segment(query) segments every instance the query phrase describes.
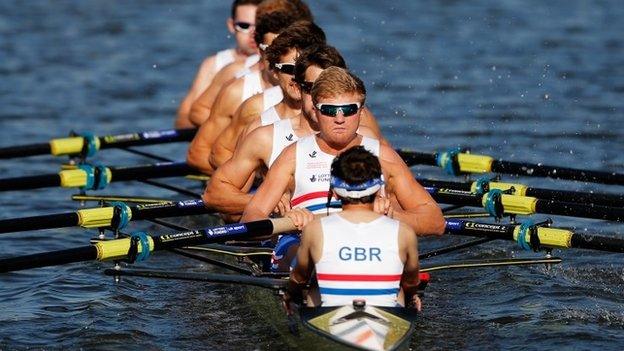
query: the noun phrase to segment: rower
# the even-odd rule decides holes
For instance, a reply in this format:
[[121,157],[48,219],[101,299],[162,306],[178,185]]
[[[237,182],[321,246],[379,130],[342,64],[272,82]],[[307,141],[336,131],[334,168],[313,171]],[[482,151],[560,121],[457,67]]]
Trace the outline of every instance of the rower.
[[[258,128],[242,139],[237,146],[232,158],[218,168],[209,181],[202,197],[204,202],[209,208],[213,208],[222,213],[233,216],[240,216],[253,195],[248,193],[255,172],[269,168],[285,147],[295,142],[302,137],[310,135],[318,131],[318,125],[312,108],[304,108],[297,116],[281,120],[272,124]],[[295,72],[302,71],[316,72],[332,66],[346,67],[342,57],[334,47],[323,45],[317,45],[304,50],[298,58],[295,64]],[[374,138],[380,137],[367,127],[361,126],[359,132]],[[280,204],[281,208],[278,212],[284,213],[290,209],[289,198],[285,198]],[[299,90],[299,96],[305,93],[298,83],[294,88]]]
[[[338,211],[333,201],[328,207],[327,200],[330,176],[330,166],[334,157],[355,145],[362,145],[378,157],[385,180],[384,195],[376,199],[374,208],[376,212],[384,214],[408,224],[417,235],[442,235],[445,228],[445,222],[440,209],[424,188],[417,183],[406,164],[392,148],[357,132],[366,95],[364,84],[360,79],[344,69],[336,67],[331,67],[324,70],[315,81],[311,91],[315,117],[320,133],[301,138],[285,149],[272,165],[267,174],[264,181],[246,206],[241,221],[249,221],[268,217],[279,203],[284,193],[289,194],[291,210],[285,215],[292,219],[299,229],[313,219],[312,213],[325,213],[329,211]],[[283,255],[277,255],[277,265],[281,268],[290,264],[290,258],[296,251],[297,240],[287,236],[282,236],[290,243],[285,250],[278,244],[275,251],[282,250]]]
[[220,51],[215,54],[204,59],[197,72],[190,89],[182,101],[179,107],[175,124],[175,128],[192,128],[194,126],[189,119],[190,110],[193,103],[206,89],[211,83],[216,74],[224,67],[232,62],[241,63],[244,67],[249,67],[258,61],[257,47],[253,37],[253,32],[255,28],[255,21],[256,7],[262,0],[236,0],[232,3],[231,12],[231,17],[227,19],[226,23],[229,32],[233,35],[236,42],[236,47]]
[[417,240],[412,227],[374,211],[374,197],[382,196],[383,184],[381,168],[378,158],[361,146],[355,146],[338,155],[331,164],[330,193],[342,202],[342,211],[323,218],[317,218],[304,227],[296,259],[297,263],[290,275],[288,292],[284,295],[287,303],[292,296],[298,301],[315,268],[319,288],[308,301],[320,301],[322,307],[351,305],[354,299],[365,300],[366,305],[383,306],[411,305],[420,310],[421,302],[417,294],[419,282],[419,266]]
[[[209,162],[212,145],[221,132],[228,126],[236,110],[245,100],[258,93],[277,84],[276,80],[273,74],[268,71],[263,52],[261,52],[263,69],[259,72],[252,71],[240,78],[233,80],[222,88],[218,95],[213,107],[210,111],[210,117],[203,123],[189,146],[187,154],[187,162],[192,166],[209,175],[213,173],[214,169]],[[254,36],[259,46],[270,45],[279,32],[295,22],[296,17],[291,14],[283,12],[272,12],[258,17]],[[192,114],[197,110],[195,106],[203,103],[201,98],[194,103]]]
[[[203,93],[197,98],[196,103],[193,104],[189,118],[192,123],[198,127],[202,125],[205,120],[209,118],[213,106],[219,93],[224,86],[232,80],[239,78],[250,72],[260,72],[263,68],[264,64],[260,61],[250,67],[246,67],[241,63],[234,62],[226,66],[214,77],[213,81]],[[293,22],[297,20],[302,20],[313,21],[311,12],[306,4],[299,0],[264,0],[258,5],[256,13],[256,23],[260,17],[262,17],[270,13],[277,12],[286,13],[293,18]],[[256,43],[262,43],[262,35],[254,35],[254,39]],[[257,24],[255,30],[259,30]],[[272,33],[278,33],[278,30]],[[258,47],[264,47],[262,44]]]
[[295,117],[301,113],[301,94],[299,88],[293,80],[295,61],[302,51],[311,45],[325,44],[325,34],[321,28],[309,21],[298,21],[283,30],[266,50],[265,54],[270,72],[275,76],[278,85],[248,99],[240,106],[233,117],[232,121],[216,140],[213,146],[210,158],[210,162],[213,167],[217,168],[232,156],[239,136],[249,123],[260,119],[261,115],[266,116],[271,111],[275,112],[265,124],[266,125],[281,119]]

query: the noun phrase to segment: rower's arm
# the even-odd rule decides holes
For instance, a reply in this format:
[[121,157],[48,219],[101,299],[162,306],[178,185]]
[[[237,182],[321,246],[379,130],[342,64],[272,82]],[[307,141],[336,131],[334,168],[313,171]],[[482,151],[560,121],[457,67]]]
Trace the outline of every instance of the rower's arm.
[[217,98],[222,89],[226,87],[235,78],[235,74],[240,68],[241,63],[235,62],[228,65],[222,69],[215,75],[210,84],[192,104],[189,114],[189,120],[196,126],[201,126],[209,117],[212,111],[211,110],[216,101]]
[[194,102],[209,85],[216,73],[215,66],[216,56],[212,55],[204,60],[201,64],[190,88],[187,94],[182,101],[177,112],[177,118],[175,124],[175,128],[191,128],[195,125],[190,121],[189,117],[192,105]]
[[262,94],[257,94],[243,102],[238,108],[232,118],[231,122],[217,138],[215,141],[210,157],[210,162],[213,167],[218,167],[230,159],[235,151],[239,137],[251,121],[258,118],[258,113],[257,111],[262,104]]
[[289,184],[293,179],[295,170],[296,143],[289,146],[283,151],[270,168],[264,180],[250,201],[245,208],[241,221],[244,222],[258,220],[268,217],[279,202],[282,196],[288,188]]
[[445,228],[445,221],[440,208],[430,195],[416,180],[405,163],[393,149],[387,146],[381,145],[380,160],[382,163],[382,168],[386,174],[387,188],[396,198],[401,208],[394,208],[393,218],[405,223],[409,225],[417,235],[443,235]]
[[420,282],[419,277],[418,242],[413,230],[405,224],[401,222],[400,226],[399,235],[400,251],[402,258],[405,257],[404,267],[401,279],[401,287],[404,293],[406,305],[410,304],[417,293],[417,290]]
[[291,271],[289,280],[288,291],[292,298],[296,301],[302,300],[302,291],[309,280],[314,267],[313,252],[315,242],[321,229],[320,220],[318,219],[309,223],[302,231],[300,245],[297,252],[297,264]]
[[219,95],[213,108],[209,119],[202,124],[195,137],[191,143],[187,155],[187,162],[192,166],[199,169],[206,174],[210,174],[214,171],[214,167],[210,164],[209,159],[213,144],[218,135],[227,127],[231,120],[231,109],[235,108],[234,105],[240,97],[240,88],[236,81],[225,87]]
[[252,198],[251,194],[247,193],[249,180],[253,178],[256,170],[263,165],[262,154],[271,152],[266,150],[271,140],[271,135],[266,131],[259,131],[245,140],[239,147],[234,154],[232,158],[220,166],[212,176],[202,196],[204,203],[210,208],[214,208],[218,211],[227,214],[236,215],[240,215]]

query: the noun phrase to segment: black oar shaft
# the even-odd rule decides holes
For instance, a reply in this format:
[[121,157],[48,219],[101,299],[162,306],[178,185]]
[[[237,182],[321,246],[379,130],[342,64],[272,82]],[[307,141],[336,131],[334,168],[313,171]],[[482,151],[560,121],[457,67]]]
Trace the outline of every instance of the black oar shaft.
[[[79,226],[90,227],[106,227],[111,225],[115,213],[112,207],[103,207],[101,208],[82,209],[78,211],[72,212],[17,218],[6,219],[0,220],[0,233],[7,233],[19,231],[24,231]],[[214,212],[205,207],[201,200],[186,200],[182,201],[142,205],[129,207],[131,213],[130,220],[144,220],[162,217],[173,217],[206,214]]]
[[[147,165],[124,167],[114,167],[110,168],[111,177],[110,181],[121,181],[140,180],[183,176],[200,173],[196,170],[184,162],[167,162]],[[75,185],[71,184],[64,184],[61,175],[64,172],[85,172],[84,181],[87,178],[86,171],[76,170],[66,170],[59,173],[34,176],[20,177],[0,179],[0,191],[7,191],[22,190],[61,186],[72,187],[76,187],[85,186],[86,184]]]
[[407,150],[397,149],[397,152],[409,167],[417,165],[425,165],[436,166],[437,164],[436,158],[436,154],[416,152]]
[[509,174],[560,179],[581,181],[598,183],[616,185],[624,185],[624,174],[590,170],[584,170],[562,167],[524,163],[498,160],[494,160],[491,167],[491,171],[497,173]]
[[[624,208],[573,203],[551,200],[543,200],[531,197],[527,197],[508,195],[502,195],[501,202],[503,213],[510,214],[530,214],[537,213],[576,217],[617,221],[624,221]],[[483,195],[474,194],[467,191],[429,187],[425,188],[437,202],[457,205],[479,207],[483,206]],[[529,201],[516,201],[525,199]]]
[[37,155],[50,154],[51,150],[49,143],[38,143],[29,145],[8,147],[0,148],[0,159],[5,159],[21,157],[26,157],[33,156]]
[[[607,237],[596,235],[575,233],[571,231],[547,227],[537,227],[537,233],[541,245],[553,248],[576,248],[589,249],[619,253],[624,253],[624,238]],[[483,223],[454,219],[447,220],[446,231],[449,234],[486,237],[494,239],[507,240],[516,241],[515,235],[519,235],[519,225],[509,224],[503,224]],[[531,241],[527,237],[526,242]]]
[[143,146],[164,143],[191,141],[196,133],[197,129],[190,129],[167,130],[159,131],[152,131],[115,135],[110,135],[99,137],[89,137],[87,138],[80,136],[56,139],[52,139],[50,142],[0,148],[0,159],[3,159],[51,154],[59,156],[62,155],[79,155],[84,152],[85,144],[98,144],[100,149],[117,148],[121,148],[133,146]]
[[[147,237],[149,247],[138,244],[134,247],[137,252],[166,250],[180,247],[222,242],[230,240],[238,240],[261,237],[266,237],[276,233],[295,230],[295,227],[290,219],[284,218],[278,219],[267,219],[244,223],[230,224],[202,229]],[[128,257],[133,247],[132,240],[128,238],[118,239],[98,242],[90,246],[9,258],[0,259],[0,273],[5,272],[92,260],[108,260],[123,259]]]
[[97,258],[97,251],[96,247],[91,245],[48,253],[41,253],[10,258],[0,259],[0,273],[36,268],[59,265],[78,262],[94,260]]
[[124,135],[108,136],[100,137],[100,149],[115,148],[121,148],[135,146],[144,146],[165,143],[191,141],[198,130],[194,128],[186,129],[171,130],[152,132],[137,133]]
[[577,217],[607,220],[624,222],[624,208],[588,205],[548,200],[537,200],[535,206],[536,213],[550,214],[557,215]]
[[[500,188],[504,184],[505,190],[512,186],[516,188],[525,188],[523,196],[530,196],[546,200],[554,200],[566,202],[570,202],[618,207],[624,207],[624,194],[594,193],[564,190],[558,190],[530,187],[520,184],[506,183],[500,183],[496,181],[487,183],[490,187]],[[423,178],[417,178],[417,180],[422,186],[467,191],[473,191],[473,186],[474,182],[459,182],[427,179]]]
[[44,229],[58,228],[76,226],[79,224],[79,215],[75,212],[71,212],[69,213],[65,213],[16,218],[6,219],[0,220],[0,233],[7,233],[21,231],[26,231]]
[[57,174],[48,174],[44,175],[10,178],[0,179],[0,191],[6,191],[23,190],[43,188],[50,187],[55,187],[60,186],[61,182],[61,177]]
[[138,180],[184,176],[191,174],[197,173],[199,172],[184,162],[172,162],[170,163],[159,163],[151,165],[124,167],[117,167],[111,168],[112,177],[112,181],[121,181]]
[[624,207],[624,195],[600,193],[590,193],[571,191],[536,188],[528,187],[525,196],[531,196],[542,199],[550,199],[568,202],[591,204],[606,206],[620,207]]

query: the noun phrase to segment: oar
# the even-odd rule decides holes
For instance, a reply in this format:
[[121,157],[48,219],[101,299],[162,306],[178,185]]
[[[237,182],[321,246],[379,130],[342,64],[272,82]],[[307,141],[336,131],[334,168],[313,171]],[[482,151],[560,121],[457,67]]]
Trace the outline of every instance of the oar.
[[489,156],[458,152],[453,151],[436,153],[425,153],[398,149],[397,151],[409,166],[422,165],[439,166],[443,168],[449,173],[455,175],[473,173],[484,173],[491,172],[505,174],[571,180],[618,185],[624,185],[624,174],[620,173],[590,170],[577,169],[565,167],[499,160]]
[[546,200],[553,200],[607,206],[624,207],[624,194],[595,193],[548,189],[542,188],[532,187],[522,184],[493,181],[483,178],[473,182],[462,182],[444,181],[421,178],[417,178],[418,183],[426,187],[431,187],[467,191],[474,193],[483,193],[487,192],[491,189],[498,189],[503,191],[507,191],[513,188],[513,195],[528,196]]
[[128,276],[154,278],[182,280],[215,283],[243,285],[255,286],[275,290],[285,289],[287,285],[287,279],[281,279],[260,277],[238,274],[220,274],[212,273],[190,272],[160,271],[155,270],[123,269],[105,269],[104,274],[111,276]]
[[62,250],[8,258],[0,259],[0,273],[42,267],[94,260],[100,261],[129,259],[131,261],[145,259],[151,252],[194,245],[267,236],[277,233],[292,231],[295,227],[290,219],[285,218],[268,219],[244,223],[239,223],[183,232],[177,232],[156,236],[152,236],[141,233],[136,233],[130,238],[117,239],[106,241],[101,241],[91,245]]
[[144,220],[162,217],[175,217],[213,213],[214,211],[207,209],[202,200],[184,200],[182,201],[171,201],[164,203],[145,204],[134,206],[129,206],[120,203],[114,206],[84,209],[72,212],[60,213],[26,217],[5,219],[0,220],[0,233],[5,233],[34,230],[79,226],[87,228],[109,227],[114,225],[121,229],[129,220]]
[[112,148],[122,148],[134,146],[140,146],[176,142],[191,141],[196,133],[197,129],[179,129],[175,130],[149,131],[134,133],[130,133],[97,137],[87,133],[81,135],[64,138],[53,139],[46,143],[40,143],[0,148],[0,159],[4,159],[20,157],[24,157],[49,154],[54,156],[71,155],[78,155],[91,156],[98,150]]
[[124,181],[183,176],[199,173],[199,172],[184,162],[170,162],[168,163],[161,163],[127,167],[115,167],[91,166],[87,165],[79,166],[75,169],[63,170],[58,173],[41,175],[0,179],[0,191],[7,191],[33,189],[49,187],[79,187],[88,190],[98,190],[102,189],[109,183],[115,181]]
[[507,224],[485,223],[455,219],[448,219],[446,222],[446,234],[485,237],[494,239],[509,240],[532,246],[534,250],[540,247],[555,248],[573,248],[588,249],[611,252],[624,253],[624,239],[620,238],[608,237],[584,233],[576,233],[566,229],[562,229],[540,226],[528,226],[520,224]]
[[484,194],[475,194],[467,191],[430,187],[424,187],[437,202],[458,205],[478,207],[484,207],[493,217],[501,217],[506,214],[527,215],[538,213],[585,218],[601,219],[624,222],[624,208],[619,207],[597,206],[590,204],[575,203],[552,200],[544,200],[533,197],[506,194],[499,191],[491,190]]
[[525,258],[527,259],[520,258],[500,259],[478,260],[446,263],[433,266],[421,267],[420,272],[433,272],[442,270],[459,269],[466,269],[483,268],[507,266],[515,266],[532,265],[543,264],[547,265],[554,264],[558,264],[562,262],[562,259],[557,257],[547,257],[543,258]]

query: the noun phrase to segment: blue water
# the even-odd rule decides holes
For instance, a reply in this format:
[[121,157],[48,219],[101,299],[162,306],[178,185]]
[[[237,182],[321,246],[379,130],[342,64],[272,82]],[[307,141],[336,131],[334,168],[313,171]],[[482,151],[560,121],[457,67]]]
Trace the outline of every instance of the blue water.
[[[394,146],[430,151],[461,145],[471,147],[473,151],[508,159],[622,172],[624,85],[624,8],[620,1],[483,1],[349,1],[319,1],[309,4],[330,42],[343,53],[351,69],[363,78],[369,91],[367,102],[379,120],[384,133]],[[0,1],[0,146],[40,142],[75,131],[91,131],[101,135],[170,128],[176,110],[202,57],[230,45],[223,23],[229,11],[229,1],[177,2],[176,1]],[[237,350],[285,348],[274,331],[249,312],[236,288],[227,286],[128,278],[119,284],[102,274],[108,263],[83,263],[1,275],[0,280],[0,350],[27,349],[228,349]],[[538,350],[555,348],[620,350],[624,345],[624,267],[622,254],[570,250],[554,252],[565,260],[558,266],[446,271],[433,274],[418,332],[411,346],[415,349],[491,349]],[[0,238],[0,257],[86,245],[96,231],[71,228],[5,235]],[[0,193],[2,218],[51,213],[79,208],[68,189],[45,189],[32,191]],[[494,242],[426,262],[422,265],[469,259],[540,256],[522,252],[510,243]],[[56,172],[61,160],[45,157],[0,161],[0,177]],[[622,233],[622,225],[607,222],[554,217],[555,225],[593,233]],[[166,253],[152,258],[141,267],[206,271],[211,267]],[[536,179],[520,179],[526,183],[543,187],[622,193],[622,187]],[[140,183],[112,184],[105,193],[170,197],[179,195]],[[144,163],[149,160],[111,149],[98,155],[98,162],[117,165]],[[144,148],[179,161],[184,158],[184,145]],[[422,250],[457,242],[457,238],[421,240]],[[438,168],[414,167],[415,174],[444,179]],[[166,232],[164,228],[139,222],[130,228]]]

